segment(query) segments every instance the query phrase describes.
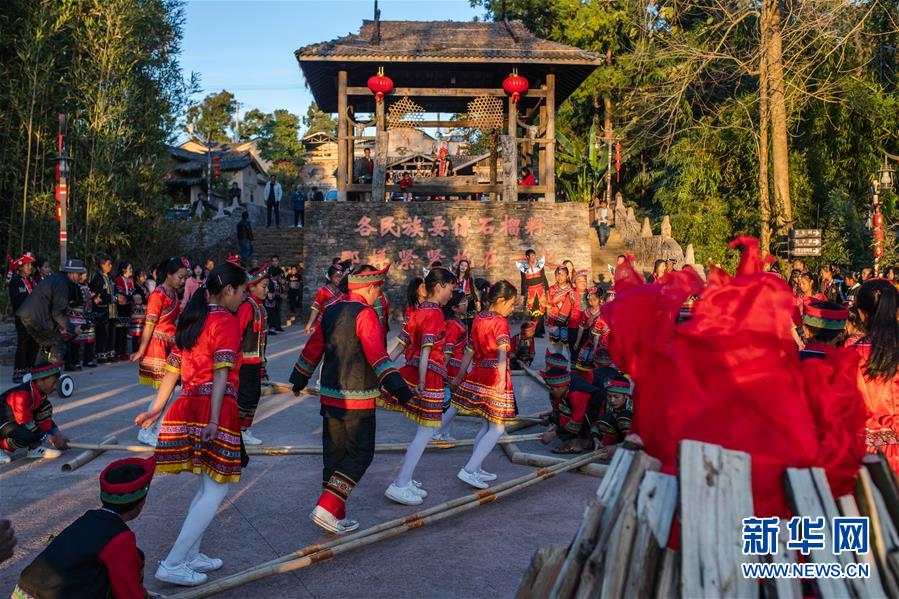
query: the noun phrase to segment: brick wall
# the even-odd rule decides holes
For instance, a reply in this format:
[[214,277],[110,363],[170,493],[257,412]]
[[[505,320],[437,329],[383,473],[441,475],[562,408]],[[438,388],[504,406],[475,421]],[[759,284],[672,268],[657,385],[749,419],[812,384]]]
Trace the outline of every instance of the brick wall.
[[470,258],[474,276],[492,281],[507,279],[519,287],[520,275],[514,261],[521,258],[526,249],[533,247],[539,255],[546,255],[548,265],[571,259],[577,268],[589,268],[592,262],[588,210],[585,204],[474,202],[449,202],[372,203],[364,202],[310,202],[306,204],[306,227],[303,231],[305,264],[304,296],[310,299],[325,280],[325,273],[333,257],[350,257],[357,261],[379,264],[390,260],[392,264],[387,290],[394,307],[401,310],[405,303],[404,294],[406,284],[435,258],[450,266],[463,254]]

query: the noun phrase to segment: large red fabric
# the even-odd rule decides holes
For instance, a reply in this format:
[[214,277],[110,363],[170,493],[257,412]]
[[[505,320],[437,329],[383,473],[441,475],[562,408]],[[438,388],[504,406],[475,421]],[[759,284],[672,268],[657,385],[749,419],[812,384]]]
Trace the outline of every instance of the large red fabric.
[[[663,461],[663,472],[676,473],[678,442],[687,438],[751,453],[755,513],[760,516],[789,515],[781,478],[786,467],[824,466],[833,483],[855,475],[859,464],[856,454],[845,445],[853,435],[842,435],[842,441],[822,442],[827,436],[851,423],[839,418],[844,409],[830,404],[831,387],[815,379],[824,375],[815,367],[802,368],[791,333],[793,302],[792,290],[779,278],[764,272],[756,239],[742,237],[731,244],[745,249],[735,276],[713,267],[705,284],[692,269],[667,274],[658,284],[643,284],[630,259],[616,269],[616,300],[603,306],[602,315],[611,328],[608,348],[615,363],[635,380],[633,432],[641,436],[647,452]],[[676,322],[680,307],[690,295],[699,295],[689,321]],[[850,405],[854,401],[845,394],[838,406]]]

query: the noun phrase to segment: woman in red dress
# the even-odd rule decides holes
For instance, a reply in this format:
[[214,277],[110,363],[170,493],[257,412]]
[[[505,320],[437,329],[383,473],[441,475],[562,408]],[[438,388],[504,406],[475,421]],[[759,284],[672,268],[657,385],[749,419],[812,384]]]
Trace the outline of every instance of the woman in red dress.
[[589,290],[587,296],[587,308],[582,315],[578,333],[576,347],[580,348],[576,355],[575,367],[578,374],[591,383],[594,367],[594,356],[597,350],[605,349],[610,331],[608,326],[601,316],[602,297],[603,289],[594,287]]
[[160,563],[155,575],[158,580],[192,587],[207,581],[206,573],[222,567],[222,560],[207,557],[199,551],[202,537],[227,494],[228,484],[240,481],[242,451],[237,400],[239,382],[241,333],[235,313],[244,299],[248,276],[242,268],[226,262],[212,269],[203,287],[194,294],[181,316],[176,333],[176,347],[169,356],[167,371],[151,409],[135,417],[135,423],[142,428],[150,427],[163,414],[163,409],[179,378],[182,382],[182,392],[163,419],[156,450],[157,472],[177,474],[186,471],[200,476],[200,485],[187,513],[179,535],[165,560]]
[[867,407],[866,440],[869,452],[883,451],[894,471],[899,475],[899,325],[897,321],[897,307],[899,303],[899,293],[888,279],[870,279],[860,287],[855,305],[865,334],[853,344],[859,355],[860,363],[858,379],[860,391]]
[[[444,306],[445,328],[444,356],[447,370],[447,381],[452,381],[458,375],[468,342],[468,330],[463,320],[468,312],[468,305],[465,294],[457,288],[448,303]],[[434,434],[433,439],[437,441],[456,441],[451,432],[451,423],[457,413],[457,409],[451,406],[451,391],[448,385],[445,389],[443,414],[441,426],[438,432]]]
[[563,349],[568,346],[568,325],[573,308],[574,292],[570,284],[567,267],[561,266],[556,268],[555,273],[556,283],[549,288],[546,299],[548,321],[550,326],[549,346],[552,352],[563,353]]
[[386,490],[385,495],[395,502],[407,505],[419,505],[427,493],[412,481],[414,470],[434,432],[441,425],[447,373],[444,361],[443,348],[445,336],[445,321],[442,306],[446,304],[452,296],[455,284],[455,277],[447,268],[437,267],[430,270],[425,280],[426,298],[412,314],[398,338],[399,344],[390,355],[394,362],[402,351],[405,355],[406,363],[399,371],[408,385],[417,393],[411,401],[402,404],[394,397],[383,394],[378,404],[389,410],[400,411],[408,418],[418,424],[416,433],[405,455],[402,466],[397,476]]
[[[451,384],[454,389],[452,396],[452,404],[460,413],[483,417],[484,422],[477,436],[471,457],[466,465],[456,474],[459,479],[476,488],[488,488],[488,482],[496,479],[496,475],[482,470],[483,460],[487,457],[505,431],[505,425],[516,421],[517,409],[508,362],[511,340],[507,317],[514,309],[517,293],[516,288],[506,280],[492,284],[487,299],[488,309],[478,314],[473,323],[471,335],[459,372]],[[474,369],[467,371],[474,358]]]
[[327,307],[340,300],[345,296],[339,289],[338,286],[345,273],[342,264],[338,263],[330,266],[327,273],[328,283],[320,288],[317,292],[313,303],[311,307],[310,315],[305,328],[305,333],[311,334],[321,317],[321,315]]

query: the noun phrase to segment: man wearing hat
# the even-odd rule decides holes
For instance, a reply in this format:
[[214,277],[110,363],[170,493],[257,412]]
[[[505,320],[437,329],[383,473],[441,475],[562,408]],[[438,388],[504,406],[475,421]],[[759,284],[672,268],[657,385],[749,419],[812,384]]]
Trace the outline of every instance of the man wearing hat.
[[[28,448],[27,457],[34,459],[51,459],[61,456],[61,450],[68,448],[68,440],[52,420],[52,407],[47,396],[54,391],[62,370],[63,362],[51,363],[39,359],[39,364],[23,377],[23,383],[4,392],[0,397],[0,450],[0,464],[11,462],[11,453],[21,448]],[[48,441],[53,447],[44,446],[44,441]]]
[[331,532],[345,534],[358,528],[359,522],[346,518],[346,503],[352,490],[364,474],[374,457],[375,437],[375,407],[382,388],[405,405],[412,397],[412,392],[390,360],[386,351],[382,329],[373,305],[377,300],[389,269],[389,265],[380,270],[370,265],[362,265],[346,277],[348,293],[345,300],[333,304],[323,312],[320,323],[302,351],[290,377],[294,392],[297,396],[307,385],[320,360],[322,364],[320,391],[323,450],[323,491],[310,517],[316,524]]
[[237,313],[238,325],[242,334],[241,350],[243,354],[243,360],[240,368],[237,400],[242,439],[245,445],[259,445],[263,442],[254,436],[250,430],[261,395],[261,384],[266,362],[265,352],[267,343],[267,314],[263,303],[267,296],[269,288],[268,264],[248,271],[247,297],[239,307]]
[[80,297],[79,281],[81,275],[87,272],[82,260],[69,259],[58,273],[53,274],[40,282],[17,310],[16,315],[22,322],[25,329],[38,346],[48,350],[47,360],[52,363],[63,361],[65,354],[65,342],[73,335],[80,333],[80,327],[73,327],[65,314],[70,301]]
[[809,302],[803,313],[803,333],[807,342],[805,346],[800,352],[800,359],[805,360],[811,358],[825,359],[829,348],[833,347],[844,332],[849,315],[849,310],[840,304],[821,300]]
[[536,328],[536,322],[528,320],[520,324],[520,330],[519,334],[513,336],[511,340],[511,355],[510,364],[513,369],[520,369],[522,364],[527,366],[531,365],[535,356],[535,343],[534,339]]
[[[35,259],[29,251],[18,258],[9,262],[8,274],[9,278],[8,288],[13,314],[17,311],[33,290],[35,283],[32,275]],[[33,364],[39,349],[24,327],[20,318],[15,317],[15,325],[17,336],[17,342],[13,374],[13,383],[19,383]]]
[[603,384],[606,394],[606,401],[605,410],[591,429],[595,442],[607,447],[613,446],[622,441],[630,433],[633,414],[633,404],[632,397],[634,389],[634,381],[626,375],[619,373],[606,379]]
[[547,370],[540,374],[549,389],[552,412],[549,420],[553,426],[545,433],[541,440],[545,445],[557,438],[565,442],[560,446],[553,449],[553,453],[577,454],[585,449],[582,439],[586,439],[591,423],[595,421],[604,399],[603,392],[579,377],[572,378],[568,361],[562,354],[554,354],[548,353],[546,357]]
[[138,517],[143,509],[155,468],[155,456],[147,459],[128,458],[115,461],[105,468],[100,475],[100,496],[102,507],[87,512],[56,536],[22,573],[12,595],[14,599],[35,599],[73,597],[114,597],[118,599],[140,599],[148,597],[143,581],[144,554],[137,548],[135,535],[126,523]]

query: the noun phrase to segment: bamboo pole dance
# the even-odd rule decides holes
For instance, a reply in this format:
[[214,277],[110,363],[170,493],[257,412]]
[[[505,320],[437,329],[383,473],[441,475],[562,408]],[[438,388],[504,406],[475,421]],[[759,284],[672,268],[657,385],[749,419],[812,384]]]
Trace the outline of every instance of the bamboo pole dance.
[[[70,460],[62,464],[61,471],[66,472],[73,471],[88,463],[106,451],[103,447],[110,446],[118,447],[118,441],[116,436],[111,435],[101,441],[97,448],[87,449]],[[78,448],[71,444],[69,447]]]
[[546,479],[582,466],[602,456],[603,452],[595,451],[530,473],[517,478],[471,494],[451,500],[414,514],[389,521],[361,531],[320,544],[310,546],[204,585],[162,597],[164,599],[198,599],[214,595],[272,575],[294,571],[348,552],[442,520],[498,500]]
[[[247,454],[252,456],[307,455],[321,455],[323,447],[308,445],[285,445],[283,446],[255,446],[246,447]],[[143,445],[122,445],[102,443],[98,444],[78,442],[70,442],[69,447],[76,449],[80,449],[98,452],[109,451],[122,451],[136,453],[147,453],[155,451],[154,447]],[[460,447],[473,446],[475,439],[464,439],[450,442],[444,441],[430,442],[427,447],[431,449],[449,449]],[[502,444],[538,440],[542,435],[538,433],[519,435],[512,435],[501,438],[498,442]],[[382,443],[375,446],[375,452],[394,452],[405,451],[408,447],[408,443]]]

